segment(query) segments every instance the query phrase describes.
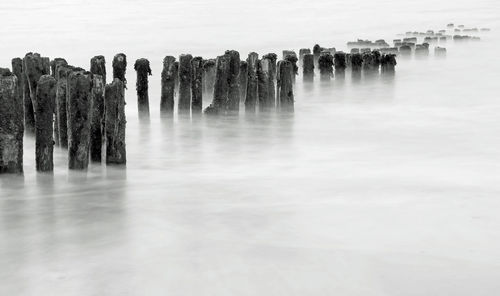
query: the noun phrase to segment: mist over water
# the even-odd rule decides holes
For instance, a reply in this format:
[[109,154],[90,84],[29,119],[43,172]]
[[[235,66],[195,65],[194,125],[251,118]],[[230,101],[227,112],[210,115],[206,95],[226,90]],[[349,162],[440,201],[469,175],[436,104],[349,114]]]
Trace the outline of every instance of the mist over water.
[[[127,168],[90,165],[88,173],[68,172],[66,151],[55,148],[53,176],[35,173],[34,138],[25,137],[24,177],[0,176],[0,295],[474,295],[493,295],[500,287],[500,181],[500,105],[499,94],[500,4],[495,0],[465,1],[358,1],[354,3],[333,1],[137,1],[123,0],[30,1],[0,2],[0,67],[10,67],[10,59],[34,50],[52,58],[62,56],[72,65],[88,68],[91,56],[105,54],[110,82],[112,56],[119,52],[127,53]],[[222,54],[227,49],[238,50],[243,60],[251,50],[261,54],[308,47],[318,44],[347,51],[346,42],[360,38],[394,40],[400,32],[444,29],[449,22],[470,27],[490,27],[492,32],[478,33],[482,42],[447,43],[447,58],[434,58],[432,47],[428,58],[398,59],[395,76],[363,77],[358,81],[336,79],[305,84],[297,77],[294,114],[244,114],[243,107],[239,116],[161,119],[159,113],[161,68],[163,56],[189,53],[207,58]],[[138,122],[133,61],[142,57],[150,59],[152,71],[149,87],[151,114],[150,122]],[[204,108],[213,98],[204,97]]]

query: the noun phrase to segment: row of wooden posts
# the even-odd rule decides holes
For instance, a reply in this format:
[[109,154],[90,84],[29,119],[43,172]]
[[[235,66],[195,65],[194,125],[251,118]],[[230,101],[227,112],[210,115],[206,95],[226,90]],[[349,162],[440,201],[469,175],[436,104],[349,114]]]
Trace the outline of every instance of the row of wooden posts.
[[[49,59],[36,53],[27,53],[24,58],[13,58],[11,71],[0,67],[0,173],[23,173],[23,133],[35,135],[35,154],[37,171],[48,172],[53,171],[53,144],[68,150],[68,168],[76,170],[86,170],[90,161],[111,164],[126,164],[125,127],[125,98],[127,58],[123,52],[114,56],[112,64],[113,72],[113,82],[107,84],[104,56],[94,56],[90,62],[90,71],[69,65],[64,58]],[[174,110],[174,97],[178,91],[178,113],[201,114],[203,109],[202,100],[204,94],[213,95],[213,100],[204,112],[209,115],[237,113],[240,107],[240,99],[244,98],[245,113],[263,112],[277,109],[283,112],[294,112],[293,85],[299,68],[297,62],[302,65],[304,81],[313,81],[315,67],[319,68],[321,79],[331,79],[335,68],[335,75],[342,77],[349,66],[354,74],[362,70],[373,72],[381,68],[383,72],[392,72],[396,63],[394,55],[381,55],[376,51],[362,54],[346,54],[338,51],[333,55],[316,45],[312,52],[308,49],[301,49],[298,56],[294,51],[283,51],[283,59],[278,61],[275,53],[266,54],[261,58],[253,51],[244,62],[237,51],[229,50],[215,59],[206,60],[186,54],[180,55],[179,60],[172,56],[166,56],[163,61],[163,70],[161,74],[161,91],[160,110],[163,115],[172,115]],[[137,74],[136,87],[138,100],[139,116],[149,116],[148,76],[152,75],[149,60],[139,59],[133,64]]]

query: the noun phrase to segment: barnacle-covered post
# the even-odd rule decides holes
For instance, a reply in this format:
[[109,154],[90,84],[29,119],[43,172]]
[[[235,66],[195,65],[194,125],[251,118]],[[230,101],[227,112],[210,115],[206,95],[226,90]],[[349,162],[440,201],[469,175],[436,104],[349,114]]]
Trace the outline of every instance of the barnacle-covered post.
[[126,55],[123,53],[119,53],[114,56],[112,63],[113,73],[113,79],[116,78],[120,79],[124,84],[125,86],[127,82],[125,75],[126,75],[127,62]]
[[258,85],[257,72],[258,58],[258,54],[254,52],[249,53],[246,61],[247,65],[247,82],[245,104],[245,113],[254,113],[256,109],[257,100],[258,96]]
[[279,110],[286,112],[294,112],[294,99],[292,78],[294,74],[293,73],[293,66],[291,62],[286,60],[278,62],[278,81],[277,81],[279,97]]
[[334,66],[333,56],[328,52],[322,52],[319,58],[318,63],[320,74],[320,76],[321,80],[325,80],[329,81],[332,78],[333,74],[333,64]]
[[88,169],[90,140],[91,116],[91,105],[92,73],[83,71],[73,71],[68,75],[67,82],[67,106],[68,138],[68,165],[69,169],[80,170],[84,170]]
[[202,87],[203,65],[203,61],[202,57],[194,57],[191,62],[192,66],[192,79],[191,77],[192,83],[192,102],[191,106],[192,114],[201,114],[202,110],[202,105],[203,91]]
[[0,174],[5,173],[21,174],[23,171],[23,146],[24,122],[23,102],[18,81],[18,77],[8,71],[0,73]]
[[193,58],[191,54],[182,54],[179,58],[179,88],[178,111],[180,113],[189,113],[191,106],[191,89],[192,67],[191,62],[192,58]]
[[125,132],[126,125],[124,91],[124,83],[119,79],[115,78],[112,83],[105,86],[105,97],[104,101],[105,107],[105,117],[103,137],[103,141],[105,149],[104,152],[104,156],[106,164],[118,164],[122,165],[126,164],[126,155]]
[[163,60],[163,69],[161,75],[161,93],[160,110],[161,114],[169,116],[173,115],[174,105],[175,86],[175,82],[178,72],[177,64],[175,63],[176,59],[172,56],[166,56]]
[[35,141],[36,145],[35,152],[36,170],[40,172],[49,172],[53,171],[53,148],[54,144],[53,133],[53,122],[56,85],[56,79],[50,75],[42,75],[37,83],[35,112],[36,116],[35,125],[36,130],[35,137]]
[[91,107],[91,125],[90,148],[90,157],[91,161],[96,162],[101,162],[102,158],[103,131],[104,119],[104,102],[105,80],[103,76],[98,74],[93,74],[93,81],[91,93],[92,102]]
[[142,58],[135,61],[134,68],[137,74],[136,89],[137,93],[138,103],[139,118],[149,118],[149,105],[148,82],[148,78],[151,74],[151,70],[149,60]]

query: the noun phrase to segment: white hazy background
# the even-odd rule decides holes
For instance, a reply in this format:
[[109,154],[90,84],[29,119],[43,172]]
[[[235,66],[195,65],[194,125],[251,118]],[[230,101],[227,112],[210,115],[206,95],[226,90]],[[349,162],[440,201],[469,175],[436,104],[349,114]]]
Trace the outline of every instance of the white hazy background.
[[[91,166],[87,175],[67,171],[67,153],[56,148],[54,176],[36,175],[34,165],[34,139],[25,137],[25,178],[0,177],[0,295],[437,295],[493,295],[500,290],[500,8],[499,0],[456,1],[402,0],[370,1],[223,0],[193,1],[72,0],[0,1],[0,67],[10,67],[10,59],[34,50],[48,57],[64,57],[71,64],[88,68],[91,56],[105,54],[109,81],[113,54],[124,51],[128,56],[127,127],[128,169]],[[479,34],[483,41],[458,44],[448,41],[448,58],[413,60],[398,60],[396,77],[339,81],[304,86],[299,76],[296,88],[296,113],[292,116],[259,115],[197,120],[159,120],[159,107],[161,61],[165,55],[193,54],[212,58],[228,49],[236,49],[244,59],[249,51],[263,53],[320,45],[345,50],[346,42],[357,38],[384,39],[391,42],[399,32],[444,29],[448,22],[474,27],[490,27],[492,32]],[[153,74],[150,80],[151,123],[138,122],[133,62],[140,57],[150,58]]]

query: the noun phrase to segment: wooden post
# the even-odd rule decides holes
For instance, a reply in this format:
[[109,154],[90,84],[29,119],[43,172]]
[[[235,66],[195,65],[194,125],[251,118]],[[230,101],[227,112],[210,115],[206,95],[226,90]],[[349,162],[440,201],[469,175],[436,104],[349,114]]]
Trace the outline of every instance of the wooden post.
[[35,130],[35,114],[36,92],[37,84],[41,76],[50,74],[50,62],[48,58],[41,57],[38,53],[30,53],[32,52],[26,54],[23,60],[23,70],[25,77],[25,85],[28,89],[27,97],[25,94],[24,104],[25,106],[24,110],[25,112],[25,128],[26,132],[30,134],[34,134]]
[[114,56],[112,64],[113,72],[113,79],[117,78],[121,80],[124,84],[125,88],[127,81],[125,77],[127,64],[126,54],[120,53]]
[[333,74],[333,64],[334,64],[333,60],[333,56],[328,52],[322,52],[319,58],[318,63],[320,74],[320,76],[321,80],[325,80],[328,81],[332,78]]
[[148,78],[151,74],[151,70],[149,60],[142,58],[135,61],[134,68],[136,71],[137,75],[136,88],[138,100],[138,104],[139,118],[149,118],[149,105],[148,82]]
[[203,92],[202,85],[203,65],[203,61],[202,57],[194,57],[191,62],[192,66],[192,79],[191,77],[192,83],[192,102],[191,106],[192,114],[201,114],[202,110],[202,97]]
[[76,70],[70,73],[67,79],[67,105],[68,151],[69,169],[80,170],[86,170],[88,166],[89,158],[90,132],[91,122],[91,92],[92,86],[91,73]]
[[387,74],[387,73],[392,74],[394,73],[396,64],[397,64],[396,59],[396,55],[394,54],[383,54],[381,58],[381,72]]
[[240,99],[246,98],[247,83],[248,75],[248,65],[246,61],[240,61],[240,71],[239,75],[240,95]]
[[98,74],[93,74],[93,79],[91,95],[92,102],[91,106],[90,149],[90,157],[91,161],[96,162],[102,162],[102,148],[104,117],[104,93],[105,87],[104,80],[105,80],[103,76]]
[[257,61],[257,69],[258,91],[258,97],[259,111],[261,112],[268,111],[274,107],[274,99],[269,93],[269,85],[268,85],[270,81],[269,76],[271,75],[270,70],[270,63],[269,59],[263,58]]
[[267,85],[268,89],[267,94],[268,92],[268,103],[266,104],[267,108],[275,108],[276,104],[276,86],[275,88],[277,73],[277,55],[274,53],[269,53],[265,55],[264,55],[262,59],[264,60],[268,60],[269,66],[269,70],[268,81]]
[[215,80],[216,72],[216,60],[214,59],[209,59],[204,61],[203,65],[204,71],[204,75],[202,80],[204,87],[205,94],[206,94],[212,97],[213,96]]
[[53,171],[53,148],[54,144],[53,135],[53,120],[55,97],[55,88],[56,82],[55,78],[49,75],[42,75],[37,84],[35,111],[36,116],[35,119],[36,135],[35,133],[36,151],[35,155],[36,161],[36,170],[40,172],[49,172]]
[[10,173],[21,174],[23,171],[23,146],[24,120],[23,103],[18,82],[18,77],[8,72],[0,73],[0,161],[0,174],[5,173]]
[[290,61],[292,64],[293,69],[293,73],[292,82],[295,83],[296,77],[297,74],[298,76],[298,68],[297,63],[298,59],[296,53],[293,51],[288,51],[285,57],[284,56],[284,60]]
[[[304,65],[304,56],[307,54],[311,54],[311,50],[308,48],[303,48],[299,50],[299,65],[302,66]],[[314,64],[314,55],[313,57],[313,66]]]
[[227,53],[221,56],[218,56],[216,60],[216,74],[215,78],[213,100],[211,104],[205,109],[205,113],[214,115],[219,114],[224,112],[227,104],[229,87],[229,77],[230,57]]
[[247,64],[247,82],[245,102],[245,113],[254,113],[256,109],[257,100],[258,96],[258,86],[257,69],[259,61],[258,60],[258,54],[254,52],[248,53]]
[[312,54],[308,53],[305,53],[303,57],[303,80],[307,82],[313,81],[314,79],[314,57]]
[[293,67],[292,62],[285,60],[278,62],[278,78],[277,85],[278,83],[279,103],[279,111],[292,112],[294,111],[294,100],[292,80],[293,75]]
[[124,88],[124,83],[119,79],[114,79],[111,84],[106,85],[105,90],[105,98],[104,102],[105,106],[105,119],[103,139],[105,147],[105,156],[106,164],[126,164],[126,156],[125,133],[126,124],[125,111]]
[[179,58],[179,88],[178,111],[180,113],[189,113],[191,106],[191,86],[192,64],[191,66],[192,55],[188,54],[182,54]]
[[345,76],[345,70],[347,66],[346,55],[344,52],[340,51],[334,54],[334,60],[335,74],[337,77],[338,78],[344,78]]
[[380,62],[380,54],[378,51],[375,51],[371,52],[363,53],[362,56],[363,61],[362,66],[364,73],[369,75],[373,74],[378,73]]
[[240,56],[238,51],[233,50],[229,50],[225,52],[230,58],[229,72],[228,81],[229,83],[227,107],[226,108],[227,110],[235,113],[239,113],[240,97],[240,86],[239,82],[240,66]]
[[315,66],[318,66],[318,62],[320,55],[323,50],[323,49],[320,45],[316,44],[315,46],[314,44],[313,50],[314,60]]
[[360,53],[354,53],[356,54],[352,54],[350,58],[351,64],[351,73],[353,78],[358,79],[360,78],[361,74],[361,69],[363,61],[363,59]]
[[175,57],[171,56],[166,56],[163,61],[163,68],[161,76],[161,94],[160,111],[162,115],[173,115],[174,106],[175,84],[175,77],[177,76],[178,72],[177,64],[175,62]]
[[59,66],[56,70],[56,91],[55,110],[58,125],[59,135],[59,143],[61,147],[66,148],[68,147],[68,139],[67,116],[67,78],[74,68],[70,66]]
[[100,75],[102,78],[104,85],[106,84],[106,66],[105,57],[101,55],[99,55],[92,58],[91,57],[90,66],[90,72],[93,74]]
[[[56,76],[57,72],[57,68],[60,66],[66,66],[68,65],[67,61],[63,58],[55,58],[54,60],[50,61],[51,75],[57,80]],[[57,109],[55,108],[56,104],[54,101],[54,109],[53,107],[54,113],[54,141],[56,146],[60,146],[60,141],[59,143],[60,138],[59,133],[59,127],[58,118],[56,113]]]
[[23,70],[23,63],[21,58],[13,58],[11,62],[12,66],[12,72],[17,78],[17,93],[21,101],[22,100],[23,102],[24,79]]

